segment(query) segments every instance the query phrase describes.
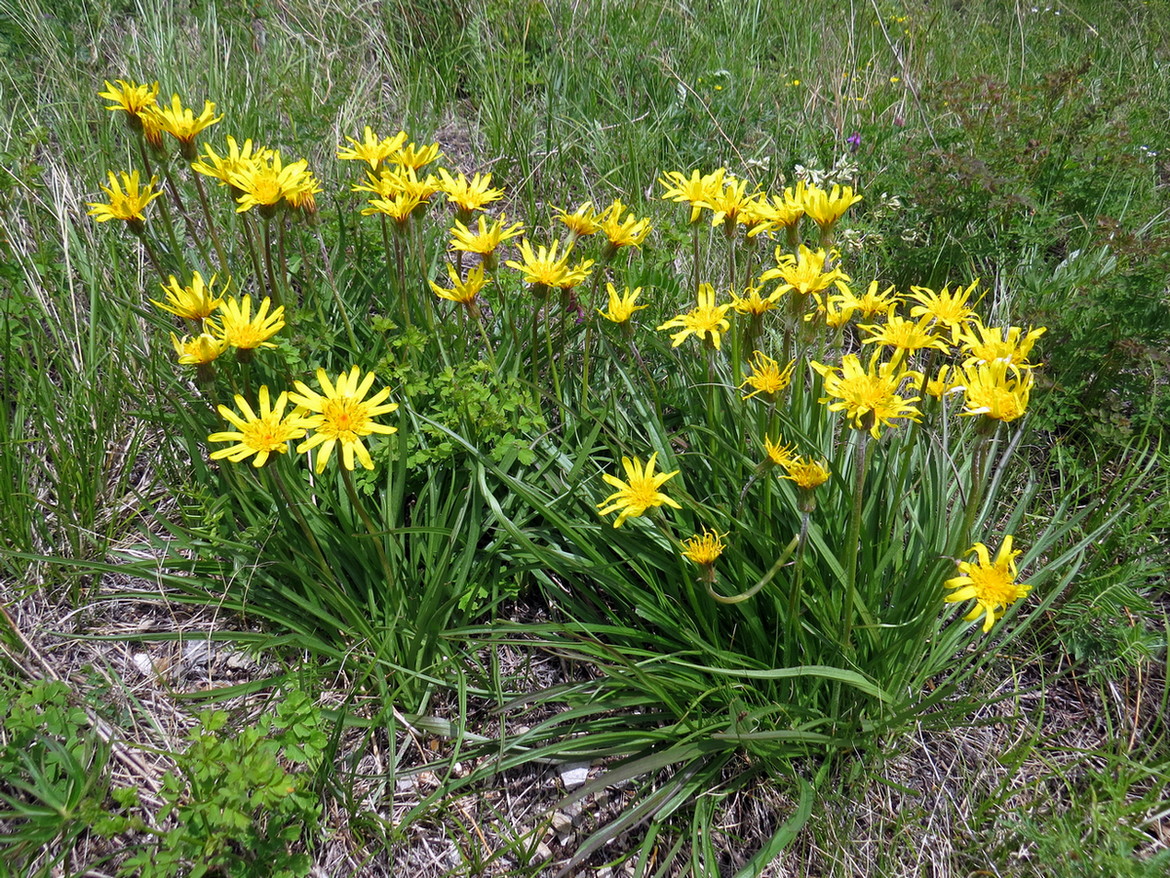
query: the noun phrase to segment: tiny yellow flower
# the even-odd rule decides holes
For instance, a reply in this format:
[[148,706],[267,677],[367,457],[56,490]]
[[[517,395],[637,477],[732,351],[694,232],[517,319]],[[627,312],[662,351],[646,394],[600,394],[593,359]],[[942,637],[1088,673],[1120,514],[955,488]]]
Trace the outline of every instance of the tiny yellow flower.
[[801,296],[817,293],[835,285],[839,281],[851,280],[840,269],[833,267],[826,270],[825,265],[833,254],[822,249],[814,251],[802,244],[796,255],[786,254],[779,246],[775,252],[778,267],[765,271],[760,277],[760,281],[765,282],[774,279],[779,279],[783,282],[777,289],[777,293],[792,291]]
[[193,337],[184,336],[181,340],[171,333],[172,344],[178,357],[178,362],[183,365],[205,366],[211,363],[221,355],[228,347],[227,341],[210,333],[205,332]]
[[755,317],[761,316],[766,312],[778,307],[777,302],[782,294],[778,289],[765,297],[761,297],[759,287],[750,287],[745,291],[745,295],[741,297],[731,292],[732,306],[737,313]]
[[1006,330],[996,327],[986,327],[977,319],[960,333],[960,342],[964,350],[971,355],[964,363],[980,363],[996,361],[1002,361],[1020,368],[1030,368],[1035,364],[1029,364],[1028,359],[1035,343],[1047,330],[1042,327],[1033,329],[1025,333],[1023,328],[1012,326]]
[[780,369],[776,361],[757,350],[753,355],[753,360],[751,364],[752,374],[746,377],[741,387],[749,386],[754,389],[744,396],[745,401],[761,393],[771,401],[789,386],[794,369],[796,360],[791,360],[784,369]]
[[308,168],[307,160],[298,160],[284,166],[279,151],[268,150],[263,157],[250,163],[243,163],[229,175],[229,183],[242,193],[238,196],[236,211],[242,213],[256,206],[264,216],[271,214],[282,200],[289,199],[307,188],[311,189],[317,184]]
[[447,272],[452,284],[452,288],[443,288],[433,281],[429,281],[430,287],[438,297],[455,302],[468,308],[474,303],[478,295],[490,279],[485,277],[484,269],[482,264],[469,270],[466,280],[461,280],[453,266],[447,264]]
[[793,481],[802,491],[811,491],[818,487],[829,479],[830,474],[824,461],[817,461],[812,458],[791,457],[782,465],[786,472],[783,478]]
[[126,221],[133,230],[140,230],[145,219],[144,211],[147,205],[162,194],[161,190],[154,189],[158,181],[154,176],[146,186],[140,187],[139,172],[135,169],[129,173],[121,172],[122,181],[121,185],[113,172],[108,172],[110,187],[100,187],[109,197],[110,203],[86,203],[92,209],[88,212],[98,223],[116,219]]
[[524,281],[534,286],[538,291],[546,288],[559,286],[569,272],[568,261],[570,253],[566,252],[558,256],[559,241],[553,241],[551,247],[540,246],[534,251],[528,240],[524,238],[520,245],[521,262],[510,260],[504,264],[523,273]]
[[939,325],[950,330],[952,343],[958,343],[961,333],[976,316],[975,312],[968,304],[968,300],[979,284],[978,278],[965,289],[957,285],[952,294],[946,285],[940,291],[936,292],[926,287],[912,286],[910,297],[920,303],[911,309],[911,317],[930,317]]
[[273,453],[286,454],[289,441],[302,438],[306,432],[299,413],[295,410],[286,417],[284,413],[288,402],[289,393],[283,392],[278,396],[275,406],[271,405],[270,395],[268,386],[261,386],[259,393],[259,413],[257,414],[243,397],[237,394],[234,398],[242,417],[223,404],[218,406],[219,413],[237,429],[233,431],[216,432],[208,436],[209,442],[236,442],[233,446],[216,450],[209,455],[212,460],[226,458],[235,463],[240,462],[255,454],[252,464],[258,468],[264,465]]
[[678,470],[668,473],[654,473],[657,451],[651,455],[643,470],[640,459],[621,458],[627,478],[625,482],[607,473],[603,475],[603,479],[618,490],[597,505],[601,516],[617,511],[618,515],[613,527],[620,527],[627,518],[642,516],[648,509],[666,505],[681,510],[680,505],[659,490],[664,483],[678,474]]
[[246,139],[241,147],[233,137],[229,136],[225,139],[229,148],[226,155],[220,156],[210,144],[203,143],[205,157],[192,164],[192,170],[219,180],[221,185],[232,185],[232,177],[238,174],[248,175],[254,172],[260,163],[269,161],[270,150],[263,147],[254,147],[251,139]]
[[781,436],[774,443],[769,437],[765,436],[764,443],[766,454],[769,462],[773,465],[787,468],[790,463],[798,458],[795,444],[785,445]]
[[687,559],[700,566],[709,567],[713,566],[726,547],[722,540],[727,534],[721,534],[716,531],[710,531],[704,528],[701,535],[694,535],[683,541],[683,548],[682,553]]
[[921,397],[904,398],[899,393],[903,385],[920,386],[922,379],[921,373],[901,370],[897,362],[878,363],[878,354],[874,353],[867,369],[863,369],[856,354],[845,354],[841,366],[836,368],[814,362],[811,366],[824,377],[824,396],[819,401],[828,405],[829,411],[844,411],[855,429],[868,429],[874,438],[880,438],[880,426],[895,426],[892,419],[901,418],[917,421],[921,416],[915,404]]
[[967,416],[983,415],[992,420],[1006,422],[1016,420],[1025,413],[1033,384],[1033,373],[1031,369],[1018,368],[1005,360],[994,360],[990,362],[964,365],[962,379],[957,381],[954,386],[965,391],[965,410],[959,414]]
[[721,189],[726,169],[722,168],[703,176],[698,169],[693,170],[689,178],[679,171],[668,171],[657,181],[665,188],[662,199],[691,205],[690,223],[696,223],[700,217],[702,209],[708,205]]
[[1013,535],[1006,535],[993,563],[988,547],[982,543],[975,543],[966,554],[976,553],[977,562],[961,561],[957,565],[959,575],[947,581],[945,587],[956,590],[945,596],[945,602],[956,602],[974,599],[977,605],[963,618],[969,622],[985,616],[982,627],[983,633],[990,632],[998,616],[1002,616],[1004,610],[1018,600],[1026,596],[1031,589],[1031,585],[1015,582],[1019,572],[1014,559],[1022,552],[1013,549]]
[[728,331],[730,324],[725,315],[730,308],[731,304],[715,305],[716,294],[711,284],[701,284],[697,297],[697,307],[691,311],[677,316],[658,326],[658,331],[680,327],[680,331],[672,335],[672,347],[678,347],[691,333],[700,339],[707,338],[716,350],[721,346],[721,333]]
[[648,307],[648,305],[639,305],[635,303],[643,288],[638,287],[631,291],[627,286],[620,296],[612,283],[607,282],[606,286],[608,297],[608,311],[598,309],[598,313],[604,318],[616,324],[623,324],[630,320],[635,311]]
[[949,346],[946,341],[936,335],[934,329],[935,321],[930,315],[923,316],[917,323],[895,314],[895,306],[891,306],[887,314],[887,322],[883,324],[872,324],[862,325],[858,327],[868,333],[870,337],[863,339],[862,344],[874,343],[894,350],[896,359],[923,349],[949,351]]
[[390,394],[390,388],[384,388],[367,400],[366,395],[377,378],[372,371],[362,378],[360,368],[355,365],[350,372],[340,374],[334,383],[322,368],[316,374],[323,393],[319,394],[298,380],[295,384],[296,392],[289,395],[291,401],[309,412],[300,425],[315,432],[296,448],[300,454],[320,446],[315,468],[316,473],[323,472],[337,444],[341,443],[342,465],[348,470],[353,471],[355,455],[365,469],[373,469],[374,464],[362,440],[372,434],[394,434],[398,428],[375,423],[373,418],[397,411],[398,403],[385,403]]
[[475,173],[470,182],[462,172],[453,178],[446,168],[439,168],[440,190],[445,193],[449,204],[454,205],[459,213],[469,218],[471,211],[480,210],[486,205],[502,198],[504,193],[502,189],[491,187],[492,175]]
[[180,142],[180,152],[186,160],[194,160],[196,156],[194,141],[196,136],[207,127],[220,121],[224,116],[214,116],[215,104],[207,100],[199,116],[195,116],[192,109],[183,107],[179,94],[173,94],[171,104],[156,108],[147,108],[148,113],[161,129],[175,137]]
[[211,290],[218,276],[214,275],[206,282],[199,271],[194,271],[191,284],[182,286],[173,274],[169,278],[169,283],[160,285],[166,295],[166,303],[151,299],[151,303],[163,310],[184,318],[194,320],[201,320],[210,316],[223,302],[223,298],[216,298]]
[[116,112],[120,111],[125,112],[132,123],[139,122],[141,116],[146,109],[156,105],[159,88],[159,83],[139,84],[134,80],[124,80],[118,79],[113,86],[108,80],[104,82],[107,91],[98,92],[98,96],[114,102],[105,109]]
[[406,132],[401,131],[393,137],[380,138],[375,134],[370,126],[365,126],[361,142],[347,135],[345,139],[353,146],[339,148],[337,158],[342,160],[367,162],[371,169],[376,169],[402,148],[407,138]]
[[497,260],[496,251],[503,241],[523,235],[525,230],[523,224],[518,222],[507,227],[506,215],[502,214],[488,227],[486,216],[480,215],[477,219],[477,224],[474,231],[468,226],[457,220],[451,230],[453,238],[449,248],[454,251],[469,252],[480,256],[489,271],[495,268]]
[[412,142],[396,150],[389,158],[388,161],[416,171],[437,160],[441,154],[439,143],[434,143],[420,147]]
[[217,334],[230,345],[242,351],[248,351],[260,347],[276,347],[268,339],[285,326],[283,306],[278,307],[269,314],[271,302],[267,296],[263,299],[254,319],[251,315],[251,295],[244,295],[242,300],[230,299],[223,300],[215,329]]
[[387,198],[375,198],[369,200],[369,207],[362,209],[361,213],[367,216],[381,213],[395,221],[395,231],[403,231],[408,225],[410,220],[425,203],[417,197],[405,192],[400,192]]
[[873,319],[877,314],[888,312],[890,308],[902,302],[901,298],[895,293],[895,287],[891,285],[879,293],[877,281],[871,281],[865,294],[857,298],[857,310],[861,315],[863,319]]
[[862,196],[853,194],[852,187],[834,184],[831,191],[827,192],[819,186],[808,186],[805,192],[804,203],[805,215],[810,217],[823,231],[832,228],[850,206],[862,200]]
[[576,210],[570,213],[567,209],[554,214],[554,219],[562,223],[568,228],[570,241],[574,241],[578,238],[592,235],[600,231],[607,215],[607,211],[595,212],[591,201],[585,201]]
[[619,248],[629,246],[638,247],[644,242],[651,230],[651,222],[647,219],[636,219],[633,215],[627,216],[624,220],[620,217],[626,208],[618,198],[605,212],[605,218],[601,225],[601,229],[606,235],[609,241],[606,257],[612,257]]

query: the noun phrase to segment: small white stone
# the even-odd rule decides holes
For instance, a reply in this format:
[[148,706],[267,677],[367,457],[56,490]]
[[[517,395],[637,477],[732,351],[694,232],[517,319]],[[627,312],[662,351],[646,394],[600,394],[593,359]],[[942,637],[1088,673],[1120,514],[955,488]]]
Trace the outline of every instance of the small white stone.
[[544,842],[540,842],[537,847],[534,853],[533,860],[536,862],[543,862],[552,858],[553,852]]
[[571,831],[573,823],[572,818],[563,812],[557,811],[552,816],[551,821],[551,825],[555,832],[559,834],[564,834]]
[[588,779],[590,763],[586,762],[564,763],[559,769],[560,777],[565,790],[571,791],[583,786]]
[[133,654],[131,659],[133,664],[140,674],[151,677],[155,675],[154,667],[149,657],[146,653],[139,652]]

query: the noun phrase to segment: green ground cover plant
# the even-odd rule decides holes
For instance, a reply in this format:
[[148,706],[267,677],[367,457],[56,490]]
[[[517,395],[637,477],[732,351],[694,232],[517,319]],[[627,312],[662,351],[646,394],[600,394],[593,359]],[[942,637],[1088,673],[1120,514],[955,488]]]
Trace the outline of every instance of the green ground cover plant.
[[[629,804],[564,858],[565,870],[627,856],[641,874],[757,873],[792,845],[841,777],[909,728],[951,728],[988,706],[985,684],[1024,655],[1069,654],[1105,681],[1148,666],[1166,645],[1152,592],[1165,532],[1156,351],[1164,341],[1164,192],[1148,112],[1166,83],[1139,92],[1110,84],[1109,73],[1166,52],[1157,27],[1127,54],[1101,42],[1083,15],[1002,19],[991,3],[948,14],[915,5],[840,7],[840,27],[814,51],[777,11],[717,4],[701,22],[686,6],[607,4],[588,16],[564,5],[502,3],[463,9],[388,4],[367,16],[332,7],[204,5],[173,18],[159,5],[13,16],[0,33],[7,56],[35,56],[0,87],[18,96],[36,84],[57,97],[43,107],[26,100],[4,144],[3,471],[19,489],[4,498],[5,578],[80,610],[91,598],[147,599],[126,577],[166,586],[169,600],[224,613],[217,637],[343,676],[364,708],[350,726],[447,729],[478,770],[447,778],[446,796],[467,795],[502,769],[592,759],[605,769],[566,802],[635,781]],[[303,800],[246,795],[239,822],[171,838],[133,862],[180,874],[210,849],[245,863],[266,845],[302,875],[323,786]],[[161,820],[196,807],[204,763],[255,749],[277,786],[298,769],[275,725],[248,726],[226,739],[228,714],[208,715],[179,764]],[[764,779],[793,791],[793,812],[727,855],[712,830],[720,805]],[[580,669],[574,681],[536,692],[502,676],[492,655],[518,649],[549,650]],[[943,60],[944,36],[1007,28],[1007,61],[974,75],[967,45]],[[450,700],[486,699],[501,718],[487,731],[426,716]],[[1140,809],[1111,787],[1118,815],[1156,809],[1165,772],[1156,768]],[[504,619],[516,602],[539,609],[539,624]],[[135,23],[135,41],[113,36],[114,21]],[[1148,3],[1125,14],[1148,25],[1157,15]],[[1060,454],[1039,427],[1066,434]],[[433,796],[402,821],[426,820]],[[1023,819],[1019,837],[1049,844]]]

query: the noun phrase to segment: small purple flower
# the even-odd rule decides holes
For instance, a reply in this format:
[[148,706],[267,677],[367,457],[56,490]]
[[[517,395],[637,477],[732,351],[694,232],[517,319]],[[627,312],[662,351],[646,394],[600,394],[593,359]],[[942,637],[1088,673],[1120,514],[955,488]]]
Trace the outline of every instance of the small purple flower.
[[861,133],[856,131],[846,138],[851,153],[856,153],[860,147],[862,139]]

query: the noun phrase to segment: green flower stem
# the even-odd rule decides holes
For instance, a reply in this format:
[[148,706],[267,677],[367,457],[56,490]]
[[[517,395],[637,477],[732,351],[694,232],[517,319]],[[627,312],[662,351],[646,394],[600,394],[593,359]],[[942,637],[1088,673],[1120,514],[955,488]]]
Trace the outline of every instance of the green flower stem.
[[359,351],[355,333],[346,308],[337,286],[331,262],[322,236],[318,227],[315,232],[321,256],[321,262],[325,270],[334,304],[344,324],[350,344],[352,352],[356,355]]
[[189,235],[194,242],[204,263],[210,263],[210,257],[203,240],[182,201],[176,184],[168,164],[163,164],[162,168],[167,187],[172,194],[179,212],[183,219]]
[[277,465],[271,465],[263,468],[271,477],[279,492],[287,508],[292,512],[307,540],[317,560],[320,569],[333,583],[337,585],[337,578],[324,555],[316,538],[303,515],[300,509],[300,505],[293,499],[281,474]]
[[552,342],[551,311],[553,298],[551,292],[546,298],[542,309],[546,352],[548,363],[552,378],[555,398],[559,404],[563,402],[557,364]]
[[161,262],[153,245],[146,236],[144,231],[136,231],[132,228],[141,243],[146,254],[155,271],[158,275],[162,283],[167,284],[168,278],[163,269]]
[[401,232],[397,231],[393,236],[396,267],[397,282],[399,290],[400,308],[403,317],[404,325],[408,330],[412,326],[406,279],[405,256]]
[[600,280],[603,272],[599,270],[594,272],[593,283],[589,299],[588,312],[584,341],[582,368],[580,409],[583,413],[586,409],[589,389],[589,375],[594,321],[593,316],[597,311]]
[[212,218],[209,204],[201,174],[192,172],[200,202],[220,267],[220,273],[227,289],[232,288],[232,278],[228,264],[227,257],[218,233],[217,225]]
[[693,295],[697,298],[699,290],[700,244],[700,224],[697,220],[691,223],[692,231],[692,289]]
[[396,580],[394,576],[383,546],[383,533],[378,530],[357,493],[350,470],[338,461],[348,496],[353,507],[362,521],[373,542],[388,586]]
[[[864,489],[868,467],[868,457],[870,452],[868,428],[863,423],[863,428],[855,430],[853,504],[846,544],[846,592],[842,615],[841,641],[842,649],[846,652],[850,652],[853,621],[857,603],[856,592],[857,564],[864,496]],[[872,412],[865,417],[865,422],[871,422],[874,417]]]
[[244,232],[244,237],[247,244],[257,285],[262,285],[264,276],[258,248],[256,232],[251,219],[250,210],[236,214],[240,219]]
[[799,625],[799,617],[802,609],[803,563],[803,558],[807,542],[807,538],[810,516],[810,512],[804,511],[802,515],[795,560],[795,569],[790,588],[788,608],[788,620],[789,628],[786,652],[786,664],[791,665],[796,661],[795,651],[798,643]]
[[280,307],[283,303],[279,288],[276,283],[272,254],[272,245],[271,216],[265,216],[264,220],[263,233],[263,247],[266,276],[271,297],[275,306]]
[[976,516],[982,500],[986,479],[987,459],[999,422],[984,418],[983,420],[991,424],[992,428],[989,435],[981,422],[973,452],[971,477],[960,536],[960,544],[954,547],[955,554],[962,554],[971,543],[972,533]]
[[801,539],[800,534],[791,540],[766,574],[751,588],[738,594],[730,596],[719,595],[713,589],[713,583],[707,582],[707,591],[710,597],[719,603],[729,605],[738,604],[751,598],[769,583],[787,562],[793,551],[797,549]]
[[277,261],[280,267],[278,277],[282,290],[287,291],[292,305],[300,305],[290,281],[290,277],[288,269],[287,248],[287,242],[286,238],[288,230],[287,213],[287,208],[282,208],[277,233],[278,249],[277,247],[278,257]]

